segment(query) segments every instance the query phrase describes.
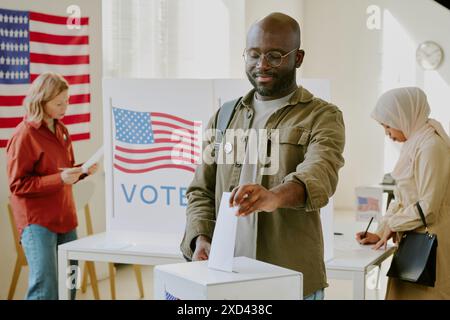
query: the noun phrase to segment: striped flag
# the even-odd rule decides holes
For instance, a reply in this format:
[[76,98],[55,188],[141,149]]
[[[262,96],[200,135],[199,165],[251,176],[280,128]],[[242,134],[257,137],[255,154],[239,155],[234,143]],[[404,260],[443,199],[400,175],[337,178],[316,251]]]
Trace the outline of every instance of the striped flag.
[[68,110],[62,121],[67,126],[72,139],[76,141],[90,138],[89,126],[90,118],[90,88],[88,18],[86,17],[80,19],[79,29],[69,29],[67,25],[67,17],[50,15],[35,12],[0,9],[0,148],[5,147],[15,128],[22,120],[25,112],[22,105],[23,100],[32,81],[43,72],[55,72],[63,75],[70,85],[70,97]]
[[170,293],[169,292],[165,290],[165,300],[173,301],[180,300],[180,299]]
[[197,165],[201,160],[201,123],[182,118],[171,114],[158,112],[141,112],[113,107],[114,123],[115,130],[114,137],[114,169],[130,174],[137,174],[162,169],[175,169],[194,172]]
[[358,195],[358,210],[361,211],[380,211],[380,209],[379,200],[371,197],[359,197]]

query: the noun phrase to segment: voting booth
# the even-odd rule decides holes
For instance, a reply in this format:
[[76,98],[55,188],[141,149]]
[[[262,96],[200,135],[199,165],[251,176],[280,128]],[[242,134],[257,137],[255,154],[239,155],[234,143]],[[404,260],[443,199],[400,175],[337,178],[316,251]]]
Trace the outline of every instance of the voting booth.
[[107,230],[125,230],[177,234],[181,238],[185,223],[185,210],[187,205],[186,190],[193,176],[196,166],[201,160],[201,148],[202,132],[214,110],[213,106],[215,99],[211,81],[192,80],[124,79],[104,79],[104,145],[105,153]]
[[154,298],[161,300],[232,300],[256,299],[261,300],[301,300],[303,296],[303,277],[301,273],[245,257],[236,257],[234,261],[234,272],[226,272],[208,268],[206,261],[172,264],[156,266],[154,270]]

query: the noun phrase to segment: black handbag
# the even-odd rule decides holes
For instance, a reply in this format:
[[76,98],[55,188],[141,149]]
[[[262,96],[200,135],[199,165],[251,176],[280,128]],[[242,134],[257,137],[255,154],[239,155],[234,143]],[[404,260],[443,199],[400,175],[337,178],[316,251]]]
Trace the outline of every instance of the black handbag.
[[423,212],[418,202],[417,201],[416,206],[426,230],[426,233],[409,232],[405,232],[402,237],[395,253],[389,270],[386,276],[400,279],[405,281],[431,287],[434,287],[436,276],[436,254],[438,242],[435,234],[429,233]]

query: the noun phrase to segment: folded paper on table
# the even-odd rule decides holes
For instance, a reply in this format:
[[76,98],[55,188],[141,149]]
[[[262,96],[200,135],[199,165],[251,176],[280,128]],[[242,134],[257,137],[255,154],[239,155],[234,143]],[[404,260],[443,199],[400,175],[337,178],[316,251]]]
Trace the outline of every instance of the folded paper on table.
[[82,170],[83,173],[87,173],[89,168],[90,167],[99,161],[104,152],[103,146],[102,146],[92,155],[93,156],[89,159],[81,166]]
[[230,272],[233,272],[233,263],[235,244],[236,237],[237,217],[235,214],[237,209],[229,206],[229,201],[231,193],[228,192],[224,192],[221,201],[218,216],[215,227],[209,256],[208,267],[214,269]]

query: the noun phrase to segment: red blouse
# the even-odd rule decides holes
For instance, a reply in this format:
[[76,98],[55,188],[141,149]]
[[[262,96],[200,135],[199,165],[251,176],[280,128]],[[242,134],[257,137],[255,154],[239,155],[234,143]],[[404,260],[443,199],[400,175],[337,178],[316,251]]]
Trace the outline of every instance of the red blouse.
[[51,132],[44,121],[37,123],[28,122],[24,119],[16,128],[14,133],[7,145],[7,171],[11,193],[10,200],[19,234],[30,224],[37,224],[47,228],[51,231],[57,233],[65,233],[75,229],[78,223],[72,192],[72,186],[63,183],[60,168],[74,167],[74,157],[71,140],[66,127],[60,122],[55,119],[55,135]]

